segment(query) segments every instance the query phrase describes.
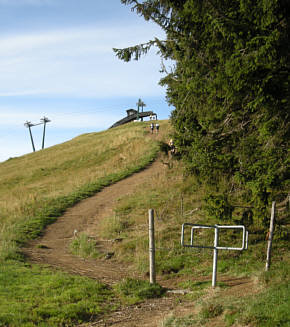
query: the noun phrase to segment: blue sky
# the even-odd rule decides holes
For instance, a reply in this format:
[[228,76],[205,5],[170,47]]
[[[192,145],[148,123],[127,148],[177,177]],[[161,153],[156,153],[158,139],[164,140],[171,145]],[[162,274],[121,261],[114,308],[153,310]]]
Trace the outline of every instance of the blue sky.
[[[44,115],[52,121],[47,125],[46,146],[57,144],[68,140],[82,133],[104,130],[125,115],[125,109],[136,108],[136,103],[140,97],[146,104],[146,109],[155,111],[160,119],[168,119],[171,109],[165,101],[165,89],[159,86],[158,82],[162,76],[160,72],[160,59],[154,50],[139,61],[125,63],[117,59],[112,50],[113,47],[120,48],[144,42],[155,37],[164,38],[163,33],[157,25],[149,23],[131,11],[130,7],[122,5],[118,0],[0,0],[0,161],[31,152],[31,146],[28,129],[23,126],[27,120],[37,124]],[[42,126],[34,126],[32,130],[37,151],[41,148]]]

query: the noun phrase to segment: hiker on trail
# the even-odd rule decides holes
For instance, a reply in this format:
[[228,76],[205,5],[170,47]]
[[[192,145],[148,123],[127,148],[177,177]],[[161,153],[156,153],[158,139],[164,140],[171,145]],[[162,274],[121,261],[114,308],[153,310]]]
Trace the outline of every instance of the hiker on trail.
[[169,143],[168,143],[170,150],[170,154],[172,154],[170,155],[175,154],[175,146],[173,140],[174,139],[170,139]]
[[156,135],[159,131],[159,124],[157,122],[155,126],[156,126]]
[[153,134],[154,126],[154,124],[152,123],[150,124],[151,134]]

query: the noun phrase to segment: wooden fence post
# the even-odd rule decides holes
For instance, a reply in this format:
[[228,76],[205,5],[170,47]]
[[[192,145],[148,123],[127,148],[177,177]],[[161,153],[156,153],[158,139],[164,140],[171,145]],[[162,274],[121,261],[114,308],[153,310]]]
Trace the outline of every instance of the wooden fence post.
[[275,211],[276,203],[274,200],[272,203],[271,214],[270,225],[268,239],[267,255],[266,264],[265,270],[268,271],[270,267],[271,261],[271,254],[273,235],[274,231],[274,227]]
[[184,204],[183,193],[181,196],[181,216],[183,219],[184,211]]
[[156,281],[155,260],[155,248],[154,229],[154,211],[153,209],[149,209],[149,258],[150,278],[150,283],[155,285]]

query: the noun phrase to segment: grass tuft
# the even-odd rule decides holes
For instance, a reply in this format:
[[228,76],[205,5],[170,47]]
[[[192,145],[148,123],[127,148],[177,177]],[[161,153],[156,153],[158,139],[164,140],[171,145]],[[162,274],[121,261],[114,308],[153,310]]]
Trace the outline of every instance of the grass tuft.
[[129,278],[119,283],[115,286],[115,289],[120,296],[126,303],[133,304],[145,299],[154,298],[158,298],[164,295],[166,291],[166,289],[162,287],[158,284],[151,284],[147,281],[140,280]]
[[81,233],[73,239],[70,244],[70,251],[75,255],[85,258],[91,257],[92,258],[97,258],[100,254],[97,250],[96,248],[97,244],[96,240],[95,240],[91,238],[85,233]]

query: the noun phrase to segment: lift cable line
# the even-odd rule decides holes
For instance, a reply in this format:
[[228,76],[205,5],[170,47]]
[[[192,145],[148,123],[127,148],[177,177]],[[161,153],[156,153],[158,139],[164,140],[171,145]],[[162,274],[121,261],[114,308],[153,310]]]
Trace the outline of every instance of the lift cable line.
[[44,116],[44,117],[39,120],[42,122],[34,124],[29,121],[26,121],[24,124],[24,126],[28,128],[29,130],[30,137],[32,145],[33,151],[34,153],[35,151],[35,147],[32,134],[31,127],[32,127],[44,124],[43,134],[42,143],[42,149],[44,149],[45,134],[46,130],[46,124],[52,121],[48,119],[48,118]]

